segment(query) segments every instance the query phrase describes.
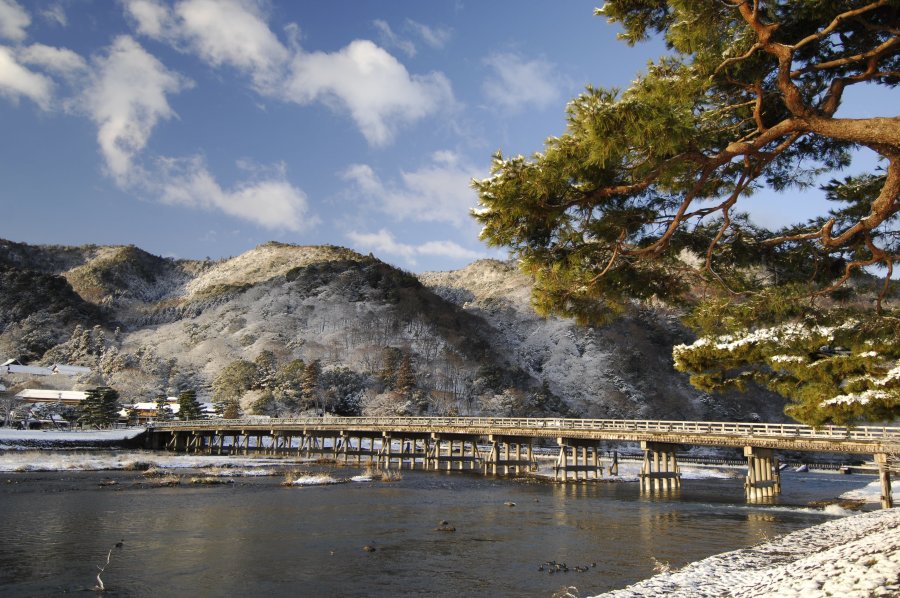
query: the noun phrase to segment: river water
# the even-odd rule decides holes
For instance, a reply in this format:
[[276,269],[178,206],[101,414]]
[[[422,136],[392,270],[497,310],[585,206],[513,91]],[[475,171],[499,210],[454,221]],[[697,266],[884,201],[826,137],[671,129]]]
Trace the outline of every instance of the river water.
[[[90,589],[111,548],[111,561],[102,576],[110,596],[369,596],[500,597],[549,596],[564,586],[575,586],[582,597],[622,586],[653,575],[655,566],[679,567],[712,554],[743,547],[833,518],[819,510],[806,508],[807,501],[833,497],[871,481],[869,477],[819,473],[787,473],[779,505],[746,506],[740,477],[720,479],[685,479],[681,493],[671,498],[641,497],[637,483],[556,484],[485,477],[471,474],[404,471],[400,481],[354,482],[325,486],[282,487],[283,476],[235,478],[234,483],[212,486],[181,484],[176,487],[157,487],[135,471],[0,473],[0,594],[12,596],[53,596]],[[331,476],[346,479],[361,472],[353,468],[332,469]],[[569,572],[548,573],[548,561],[566,563]],[[435,531],[444,520],[457,531]]]

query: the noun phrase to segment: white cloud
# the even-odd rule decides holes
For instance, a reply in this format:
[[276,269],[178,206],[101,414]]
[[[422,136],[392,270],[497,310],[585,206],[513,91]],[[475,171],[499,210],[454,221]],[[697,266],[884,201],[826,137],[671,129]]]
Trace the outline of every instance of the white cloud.
[[483,253],[467,249],[452,241],[429,241],[417,247],[416,250],[418,254],[458,259],[472,260],[484,257]]
[[399,256],[413,266],[416,262],[416,256],[427,256],[442,257],[457,260],[472,260],[484,257],[482,253],[467,249],[452,241],[430,241],[420,245],[414,245],[398,242],[390,231],[381,228],[377,233],[364,233],[353,231],[347,233],[347,237],[359,250],[368,251],[381,255],[388,255]]
[[271,92],[277,85],[279,78],[278,70],[288,61],[289,53],[269,28],[257,4],[249,0],[184,0],[175,4],[173,10],[154,0],[130,0],[125,4],[126,12],[137,24],[137,31],[152,38],[166,41],[181,49],[187,49],[214,67],[230,66],[250,76],[258,91]]
[[300,104],[321,101],[334,108],[347,110],[369,143],[373,145],[383,145],[391,141],[398,126],[414,122],[437,111],[441,107],[452,105],[453,99],[450,83],[443,74],[411,75],[402,64],[386,51],[368,40],[357,40],[335,53],[301,53],[294,58],[285,92],[287,98]]
[[508,53],[497,53],[486,58],[484,62],[493,71],[492,76],[484,82],[483,89],[489,100],[500,109],[508,111],[517,111],[529,104],[543,109],[560,98],[559,78],[555,73],[555,65],[544,60],[538,59],[529,61],[516,54]]
[[29,70],[17,62],[12,50],[8,47],[0,46],[0,95],[4,96],[16,103],[21,96],[32,100],[43,109],[48,110],[53,93],[53,82],[43,75]]
[[138,33],[156,39],[167,39],[171,41],[176,37],[174,17],[170,9],[156,0],[125,0],[124,5],[126,15],[133,19],[136,25]]
[[277,70],[287,61],[289,53],[270,29],[254,3],[242,0],[187,0],[176,5],[175,10],[185,34],[198,54],[212,66],[228,65],[250,74],[256,87],[268,91],[278,78]]
[[143,150],[153,129],[160,120],[176,117],[168,102],[167,95],[189,87],[191,83],[176,73],[172,72],[128,36],[119,36],[106,53],[96,59],[94,76],[82,99],[83,108],[98,127],[98,141],[109,172],[119,185],[127,186],[136,175],[133,171],[133,157]]
[[399,220],[409,220],[451,223],[459,227],[472,223],[468,212],[476,204],[474,191],[469,187],[472,178],[483,178],[483,172],[461,161],[455,153],[447,151],[434,153],[431,163],[415,171],[401,173],[399,181],[384,183],[370,166],[362,164],[352,165],[343,172],[343,177],[354,184],[358,193],[375,202],[377,208]]
[[0,0],[0,37],[14,41],[22,41],[27,37],[26,28],[31,24],[31,17],[26,10],[14,0]]
[[87,67],[85,60],[79,55],[71,50],[63,48],[58,48],[41,44],[34,44],[20,50],[18,54],[19,58],[23,63],[38,66],[55,73],[65,76],[70,76],[84,71]]
[[386,21],[378,19],[372,23],[379,32],[381,41],[384,46],[397,48],[409,57],[414,57],[417,52],[415,44],[409,40],[401,38],[394,32]]
[[368,250],[378,254],[396,255],[402,257],[409,262],[415,263],[414,257],[416,252],[414,246],[397,242],[391,233],[385,229],[381,229],[376,233],[362,233],[355,231],[348,232],[347,236],[355,246],[362,250]]
[[413,31],[429,46],[436,49],[440,49],[445,46],[452,36],[452,30],[445,28],[433,28],[410,19],[406,19],[406,26]]
[[[302,105],[321,102],[338,111],[347,112],[371,145],[383,145],[391,142],[398,128],[454,105],[452,89],[448,79],[441,73],[413,75],[387,51],[368,40],[356,40],[337,52],[304,52],[294,40],[290,48],[281,43],[269,27],[257,4],[246,0],[181,0],[170,9],[156,0],[126,0],[126,14],[135,22],[138,33],[169,43],[180,51],[194,53],[213,67],[231,66],[250,77],[255,90],[262,95]],[[380,21],[375,24],[386,34],[394,35],[387,23]],[[297,27],[292,24],[286,30],[295,34]]]
[[241,182],[230,190],[223,189],[199,158],[187,160],[161,159],[163,175],[160,179],[158,193],[164,203],[211,210],[219,210],[227,214],[273,230],[304,231],[317,224],[318,219],[310,215],[307,197],[303,191],[293,186],[282,176],[270,176],[264,179]]
[[40,14],[44,19],[51,22],[64,27],[68,26],[68,19],[65,10],[61,4],[54,4],[42,10]]

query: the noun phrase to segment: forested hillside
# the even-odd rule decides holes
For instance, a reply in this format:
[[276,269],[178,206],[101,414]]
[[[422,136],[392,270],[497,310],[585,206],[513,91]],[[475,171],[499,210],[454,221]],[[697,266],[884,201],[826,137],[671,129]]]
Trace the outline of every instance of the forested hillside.
[[781,417],[781,402],[759,391],[744,397],[714,397],[697,391],[672,367],[672,346],[691,339],[674,314],[658,307],[639,306],[602,328],[579,327],[567,319],[538,317],[529,303],[530,281],[509,264],[483,260],[457,272],[412,275],[374,258],[333,246],[309,247],[268,243],[232,259],[216,261],[169,260],[132,247],[70,247],[32,246],[4,241],[0,245],[0,357],[45,364],[62,363],[90,366],[95,373],[75,380],[55,377],[27,382],[32,385],[113,386],[128,402],[193,389],[223,407],[250,413],[287,415],[315,408],[350,414],[464,414],[733,419]]

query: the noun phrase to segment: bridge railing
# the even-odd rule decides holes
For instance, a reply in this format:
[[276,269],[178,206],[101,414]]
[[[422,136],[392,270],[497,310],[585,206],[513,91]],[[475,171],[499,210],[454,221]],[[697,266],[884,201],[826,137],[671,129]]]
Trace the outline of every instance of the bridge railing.
[[327,415],[320,417],[279,418],[249,417],[240,419],[216,419],[160,422],[151,427],[166,429],[215,429],[251,427],[342,427],[383,429],[402,428],[420,428],[424,431],[437,429],[524,430],[558,431],[561,435],[568,431],[605,431],[695,434],[711,435],[854,440],[887,440],[900,442],[900,426],[860,426],[856,427],[830,426],[815,427],[797,424],[687,421],[546,418],[437,417],[340,417]]

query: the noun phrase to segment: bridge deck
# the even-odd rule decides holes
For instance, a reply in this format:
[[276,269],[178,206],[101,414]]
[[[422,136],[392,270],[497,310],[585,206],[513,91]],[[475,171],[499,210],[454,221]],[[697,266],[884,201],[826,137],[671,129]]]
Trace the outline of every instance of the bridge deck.
[[650,442],[739,448],[748,446],[784,450],[873,454],[900,453],[900,427],[878,426],[845,427],[837,426],[812,427],[798,424],[591,419],[486,418],[472,417],[325,417],[300,418],[259,418],[198,420],[156,423],[150,429],[151,433],[168,432],[184,432],[230,434],[253,432],[275,435],[293,432],[368,432],[402,434],[417,434],[430,433],[475,436],[494,435],[539,438],[560,438],[605,441]]

